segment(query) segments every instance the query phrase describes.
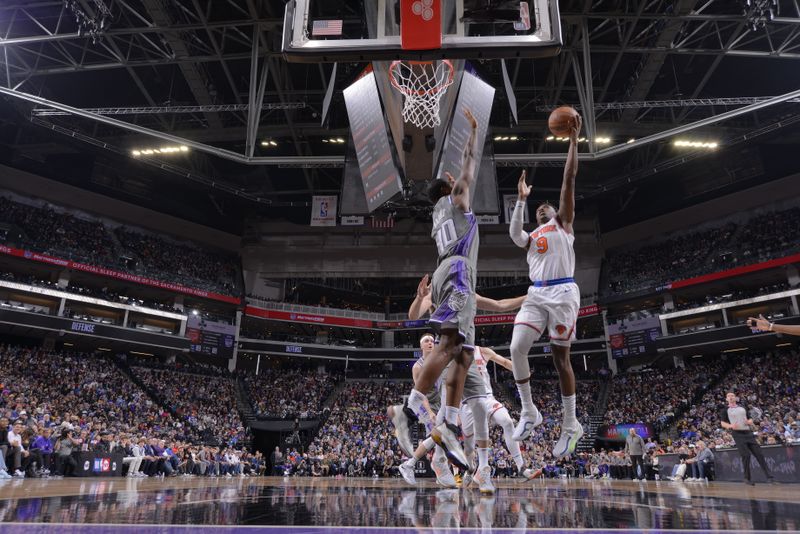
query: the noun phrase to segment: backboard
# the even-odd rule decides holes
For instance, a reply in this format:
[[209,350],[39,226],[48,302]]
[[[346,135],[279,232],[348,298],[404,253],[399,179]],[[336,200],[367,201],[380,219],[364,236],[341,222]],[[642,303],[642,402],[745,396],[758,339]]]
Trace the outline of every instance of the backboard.
[[[562,44],[561,27],[557,0],[290,0],[286,6],[283,41],[283,54],[289,62],[319,62],[460,59],[486,59],[553,56],[559,52]],[[410,38],[409,28],[424,21],[441,24],[440,36],[426,30]]]

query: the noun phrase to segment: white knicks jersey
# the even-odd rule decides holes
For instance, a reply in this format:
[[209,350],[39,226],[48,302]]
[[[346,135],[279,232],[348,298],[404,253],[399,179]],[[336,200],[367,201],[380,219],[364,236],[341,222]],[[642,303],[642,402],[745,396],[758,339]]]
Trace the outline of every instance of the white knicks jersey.
[[487,392],[487,396],[492,397],[494,396],[493,393],[490,376],[488,372],[487,366],[487,362],[482,355],[480,347],[475,346],[474,355],[474,362],[478,369],[478,371],[485,384],[485,387]]
[[532,282],[553,280],[574,277],[575,267],[575,255],[573,247],[575,236],[567,232],[556,218],[540,226],[530,234],[530,238],[527,259],[529,266],[529,275]]

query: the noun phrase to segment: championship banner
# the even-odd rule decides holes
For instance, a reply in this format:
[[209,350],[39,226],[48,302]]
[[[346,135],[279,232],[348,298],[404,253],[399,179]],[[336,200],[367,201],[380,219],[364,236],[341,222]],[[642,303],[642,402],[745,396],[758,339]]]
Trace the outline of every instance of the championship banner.
[[331,227],[336,226],[337,202],[337,196],[313,196],[311,219],[310,226],[323,227]]
[[63,259],[52,256],[0,245],[0,253],[71,269],[134,283],[208,299],[234,304],[241,304],[241,298],[228,296],[193,288],[182,286],[178,284],[151,279],[130,273],[126,273],[105,268]]
[[[506,224],[510,224],[518,197],[517,195],[503,195],[503,202],[506,220]],[[523,224],[529,224],[530,221],[529,216],[529,211],[527,201],[525,205]]]

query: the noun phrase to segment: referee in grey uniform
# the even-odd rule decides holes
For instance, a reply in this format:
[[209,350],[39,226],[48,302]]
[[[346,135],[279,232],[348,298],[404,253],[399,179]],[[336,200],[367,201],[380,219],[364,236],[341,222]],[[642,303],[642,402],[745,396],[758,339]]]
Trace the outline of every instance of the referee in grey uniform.
[[645,469],[643,459],[645,451],[645,444],[643,439],[636,432],[635,428],[629,428],[629,434],[626,439],[625,453],[629,455],[632,463],[633,477],[642,480],[645,478]]
[[749,419],[745,408],[737,404],[738,398],[732,391],[726,394],[727,407],[720,414],[722,428],[731,432],[737,448],[743,463],[745,482],[750,485],[755,485],[751,478],[751,454],[755,457],[765,474],[769,483],[775,482],[767,464],[760,446],[756,440],[753,432],[750,427],[753,423],[752,419]]

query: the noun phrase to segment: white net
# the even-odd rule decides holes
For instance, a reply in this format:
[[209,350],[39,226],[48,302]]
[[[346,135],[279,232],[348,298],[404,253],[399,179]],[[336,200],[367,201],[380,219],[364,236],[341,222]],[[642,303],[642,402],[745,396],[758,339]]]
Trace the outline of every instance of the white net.
[[453,65],[449,60],[428,62],[402,61],[393,62],[390,69],[390,74],[392,85],[405,96],[402,113],[404,121],[415,125],[420,128],[428,128],[440,125],[440,101],[449,86],[453,83],[454,75]]

